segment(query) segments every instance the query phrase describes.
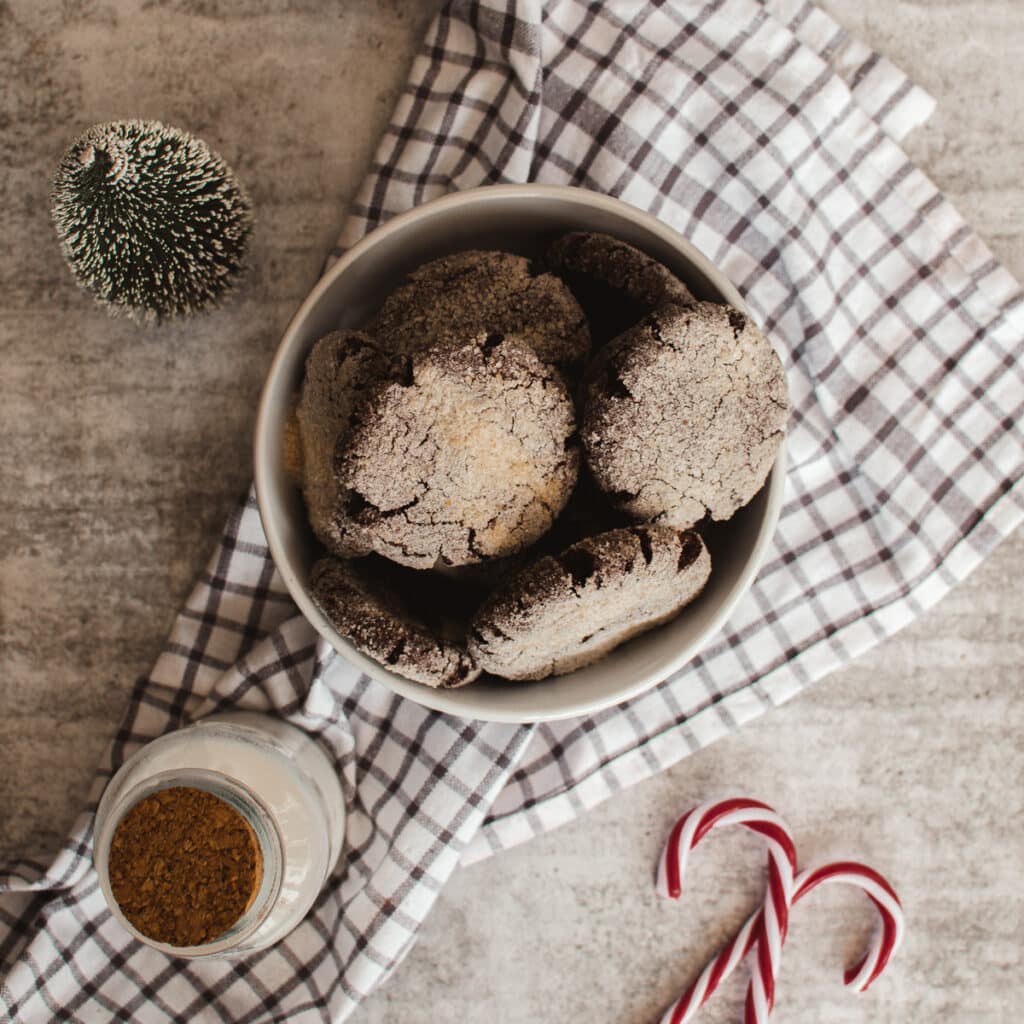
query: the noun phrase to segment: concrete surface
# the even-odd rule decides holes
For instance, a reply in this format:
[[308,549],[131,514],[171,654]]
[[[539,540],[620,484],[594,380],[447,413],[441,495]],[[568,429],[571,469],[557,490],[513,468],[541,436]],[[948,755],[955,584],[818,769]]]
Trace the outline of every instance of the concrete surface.
[[[73,817],[135,677],[148,668],[230,505],[249,482],[250,436],[261,379],[285,323],[315,278],[435,1],[178,0],[164,4],[0,1],[0,50],[6,75],[0,94],[0,381],[0,751],[0,857],[53,852]],[[456,876],[404,966],[353,1019],[359,1024],[393,1021],[652,1021],[757,900],[760,884],[756,843],[725,835],[694,860],[690,898],[678,907],[657,903],[650,870],[670,821],[690,802],[726,788],[761,795],[791,818],[807,858],[852,854],[877,864],[896,882],[908,909],[911,932],[890,974],[859,1000],[843,990],[838,977],[871,929],[871,911],[855,895],[824,891],[795,918],[777,1010],[780,1021],[1009,1021],[1024,1002],[1021,781],[1024,776],[1024,706],[1018,693],[1024,647],[1024,538],[1018,536],[919,624],[787,707],[555,833]],[[153,333],[108,318],[72,285],[54,241],[47,213],[48,179],[63,146],[92,122],[120,116],[158,117],[201,134],[232,163],[253,192],[259,216],[252,273],[231,305],[214,315]],[[832,14],[907,69],[939,98],[939,112],[908,146],[1019,278],[1024,277],[1024,81],[1024,5],[1018,0],[827,0]],[[710,1022],[740,1020],[741,982],[735,981],[700,1016]]]

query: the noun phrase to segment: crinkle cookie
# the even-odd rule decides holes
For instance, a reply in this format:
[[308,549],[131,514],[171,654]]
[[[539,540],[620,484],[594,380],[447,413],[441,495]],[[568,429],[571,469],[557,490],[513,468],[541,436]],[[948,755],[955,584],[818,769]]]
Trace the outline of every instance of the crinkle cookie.
[[358,527],[345,514],[343,497],[333,472],[333,455],[339,435],[345,430],[362,390],[388,372],[390,363],[383,349],[367,334],[353,329],[330,333],[317,341],[306,360],[304,380],[296,413],[301,451],[301,480],[310,524],[319,541],[333,553],[343,557],[366,554],[372,549],[361,539]]
[[594,348],[600,348],[612,338],[636,324],[642,317],[667,302],[685,305],[696,300],[688,288],[665,266],[632,245],[606,234],[583,232],[574,232],[557,238],[546,250],[545,263],[565,280],[587,313]]
[[545,252],[546,263],[556,272],[583,275],[619,292],[650,311],[668,302],[687,304],[694,301],[692,293],[668,268],[632,245],[605,233],[573,232],[556,239]]
[[453,688],[473,682],[481,671],[463,644],[445,637],[426,623],[409,606],[400,593],[370,560],[350,561],[327,557],[315,564],[311,576],[311,593],[314,600],[338,632],[349,640],[362,652],[398,674],[432,687]]
[[572,493],[580,462],[574,407],[560,376],[517,337],[481,333],[471,340],[444,344],[412,354],[406,379],[380,385],[369,393],[335,452],[335,470],[340,485],[350,496],[347,512],[377,553],[413,568],[462,565],[509,555],[531,544],[548,529]]
[[372,329],[376,337],[396,351],[413,352],[450,337],[466,337],[481,333],[517,334],[543,361],[562,366],[581,363],[589,351],[590,341],[586,317],[572,293],[556,275],[534,272],[528,259],[506,252],[472,250],[451,255],[419,266],[385,302]]
[[576,543],[558,555],[542,557],[485,602],[476,613],[470,627],[469,651],[483,670],[509,679],[535,680],[566,673],[596,661],[627,640],[670,619],[699,594],[711,573],[711,558],[699,535],[657,525],[620,528]]
[[784,369],[772,346],[747,316],[728,306],[702,302],[685,307],[666,305],[606,346],[588,369],[582,433],[588,464],[595,479],[616,506],[635,519],[688,528],[706,516],[725,521],[756,495],[770,471],[784,436],[789,409]]

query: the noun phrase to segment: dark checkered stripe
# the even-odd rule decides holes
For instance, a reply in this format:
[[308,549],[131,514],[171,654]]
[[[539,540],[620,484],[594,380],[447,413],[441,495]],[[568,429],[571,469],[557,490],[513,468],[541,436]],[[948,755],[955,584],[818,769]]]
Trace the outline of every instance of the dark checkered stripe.
[[[386,218],[443,192],[490,182],[535,180],[585,185],[645,207],[686,234],[730,275],[786,360],[794,402],[788,489],[778,536],[760,579],[716,643],[676,678],[625,706],[586,719],[529,729],[450,719],[397,699],[325,649],[293,606],[273,568],[251,496],[240,505],[151,675],[136,686],[128,713],[68,844],[51,865],[21,863],[0,877],[0,962],[5,964],[0,1010],[20,1020],[339,1021],[402,960],[431,904],[455,866],[550,828],[762,713],[912,620],[970,571],[1021,520],[1021,372],[1015,357],[1024,328],[1019,290],[945,200],[898,149],[898,140],[930,112],[930,101],[900,73],[803,0],[648,3],[512,2],[452,3],[432,26],[346,229],[343,247]],[[303,925],[275,949],[239,962],[199,965],[169,960],[127,941],[105,910],[89,865],[92,808],[111,771],[144,741],[212,709],[230,706],[274,710],[317,736],[336,761],[350,809],[344,862]]]

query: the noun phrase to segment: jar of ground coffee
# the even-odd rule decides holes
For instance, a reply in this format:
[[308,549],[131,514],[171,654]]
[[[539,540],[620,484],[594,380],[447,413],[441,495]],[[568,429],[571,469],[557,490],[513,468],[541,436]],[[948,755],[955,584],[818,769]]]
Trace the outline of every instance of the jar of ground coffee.
[[337,773],[326,753],[307,735],[282,720],[252,712],[230,712],[213,716],[148,743],[122,766],[107,786],[97,811],[93,855],[102,891],[116,919],[139,940],[173,955],[191,958],[238,955],[266,948],[287,935],[306,915],[340,855],[344,831],[344,801]]

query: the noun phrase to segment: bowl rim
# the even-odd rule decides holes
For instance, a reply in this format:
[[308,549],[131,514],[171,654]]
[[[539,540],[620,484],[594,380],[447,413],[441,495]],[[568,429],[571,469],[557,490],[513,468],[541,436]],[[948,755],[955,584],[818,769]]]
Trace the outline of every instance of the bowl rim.
[[432,688],[394,674],[360,651],[334,629],[319,610],[291,566],[282,537],[275,521],[263,511],[270,505],[264,500],[271,486],[271,468],[265,456],[274,409],[270,388],[307,317],[338,277],[367,252],[411,224],[454,209],[509,198],[521,200],[563,200],[628,218],[680,252],[718,288],[728,303],[750,314],[734,284],[682,234],[646,211],[616,197],[572,186],[537,184],[488,185],[445,194],[395,216],[369,232],[336,260],[322,275],[292,317],[279,342],[261,390],[254,433],[254,477],[257,508],[272,559],[290,595],[314,630],[354,667],[397,694],[427,708],[462,718],[513,724],[527,724],[581,717],[627,702],[673,676],[699,653],[721,628],[758,575],[777,526],[782,507],[787,460],[787,439],[785,435],[765,485],[768,490],[765,509],[751,552],[743,570],[700,634],[684,645],[656,674],[642,674],[614,694],[576,701],[564,708],[522,712],[487,707],[487,700],[473,701],[471,688],[459,689],[459,708],[453,708],[446,696],[456,691]]

